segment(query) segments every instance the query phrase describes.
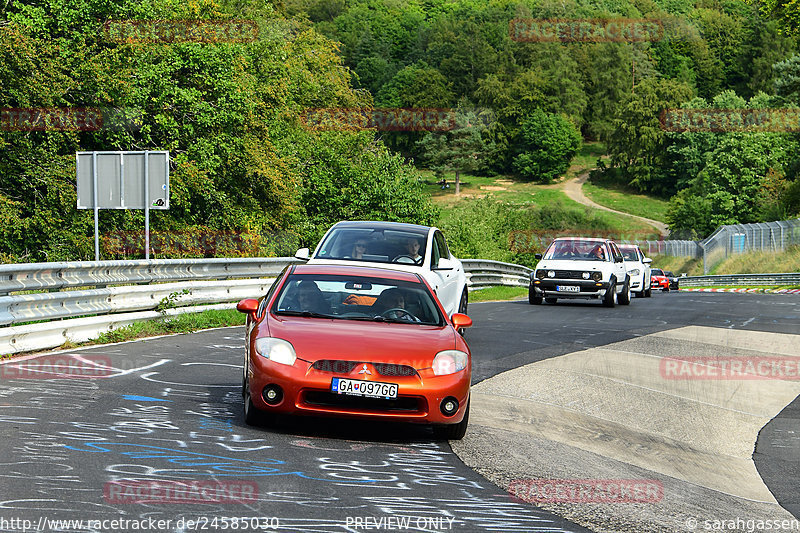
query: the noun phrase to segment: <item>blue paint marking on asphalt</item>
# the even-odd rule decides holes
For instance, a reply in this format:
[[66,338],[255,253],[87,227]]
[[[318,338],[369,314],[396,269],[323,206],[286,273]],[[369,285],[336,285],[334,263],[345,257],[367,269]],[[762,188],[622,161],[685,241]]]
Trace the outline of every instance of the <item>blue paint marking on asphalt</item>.
[[258,476],[292,475],[311,480],[333,482],[340,484],[377,482],[380,480],[372,479],[348,480],[319,478],[311,476],[299,471],[282,471],[273,465],[284,465],[285,461],[269,458],[265,460],[256,461],[190,452],[180,452],[167,448],[118,442],[107,442],[83,442],[84,448],[73,446],[67,446],[63,448],[77,451],[93,453],[105,453],[115,451],[133,459],[162,459],[173,464],[178,464],[184,467],[207,467],[207,469],[198,469],[192,473],[185,468],[181,470],[182,474],[189,475],[209,475],[208,470],[213,470],[214,475],[222,477],[247,475]]
[[122,398],[126,400],[140,401],[149,402],[171,402],[171,400],[162,399],[144,396],[132,395],[123,395]]

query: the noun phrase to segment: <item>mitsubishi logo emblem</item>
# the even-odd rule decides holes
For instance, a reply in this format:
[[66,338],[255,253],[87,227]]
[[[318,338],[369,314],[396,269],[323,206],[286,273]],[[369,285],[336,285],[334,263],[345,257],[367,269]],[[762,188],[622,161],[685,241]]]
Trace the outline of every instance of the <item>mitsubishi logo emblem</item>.
[[366,364],[363,364],[362,369],[357,373],[361,374],[372,375],[372,374],[368,369]]

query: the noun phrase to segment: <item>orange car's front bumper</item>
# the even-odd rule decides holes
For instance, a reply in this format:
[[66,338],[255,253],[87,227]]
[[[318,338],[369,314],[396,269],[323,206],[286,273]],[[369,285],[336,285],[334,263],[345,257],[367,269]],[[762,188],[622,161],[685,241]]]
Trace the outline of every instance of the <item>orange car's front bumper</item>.
[[[347,396],[331,392],[331,381],[335,377],[364,380],[366,375],[354,371],[348,374],[321,371],[313,368],[310,363],[298,358],[291,367],[257,356],[250,360],[249,384],[252,401],[255,407],[266,412],[381,419],[430,424],[449,424],[461,422],[464,416],[469,395],[471,377],[469,369],[445,376],[435,376],[431,369],[419,370],[413,376],[386,376],[378,374],[374,367],[367,362],[371,374],[366,379],[370,381],[398,384],[397,400],[388,400]],[[278,385],[283,394],[281,401],[273,405],[268,404],[261,394],[267,385]],[[459,403],[459,409],[452,416],[445,416],[440,409],[440,404],[447,397],[454,397]]]

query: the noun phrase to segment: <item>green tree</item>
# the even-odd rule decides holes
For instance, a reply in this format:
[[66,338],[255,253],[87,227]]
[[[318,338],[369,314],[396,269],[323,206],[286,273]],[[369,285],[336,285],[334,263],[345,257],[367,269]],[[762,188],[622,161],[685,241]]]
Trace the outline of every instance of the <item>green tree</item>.
[[561,115],[547,113],[541,110],[536,110],[522,122],[520,130],[520,138],[515,144],[518,152],[514,159],[514,168],[521,177],[548,183],[552,181],[567,170],[570,162],[581,146],[581,137],[576,127],[568,119]]
[[492,148],[483,137],[483,133],[486,129],[486,121],[492,117],[482,116],[477,112],[462,105],[455,111],[455,126],[452,130],[442,133],[428,133],[417,144],[421,152],[421,160],[436,172],[437,176],[443,177],[445,171],[455,171],[455,194],[460,195],[460,177],[462,172],[473,172],[483,167],[488,153]]

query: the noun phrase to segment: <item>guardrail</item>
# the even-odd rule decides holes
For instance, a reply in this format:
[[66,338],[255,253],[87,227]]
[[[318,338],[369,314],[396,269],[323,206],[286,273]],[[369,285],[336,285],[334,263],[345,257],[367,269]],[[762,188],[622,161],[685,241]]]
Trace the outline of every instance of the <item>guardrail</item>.
[[772,273],[770,274],[747,274],[725,275],[689,276],[679,278],[680,287],[718,286],[733,285],[731,286],[754,285],[800,285],[800,273]]
[[462,259],[461,261],[464,267],[469,287],[474,288],[503,285],[512,286],[523,286],[527,287],[529,283],[529,276],[532,271],[532,269],[519,265],[495,261],[474,259]]
[[[286,266],[304,262],[293,258],[246,258],[216,259],[192,259],[42,263],[0,265],[0,354],[14,353],[58,347],[67,341],[82,342],[95,337],[101,333],[143,320],[150,320],[170,315],[231,307],[230,303],[251,296],[265,293],[278,273]],[[470,288],[502,285],[527,286],[530,269],[519,265],[485,260],[462,260]],[[14,325],[34,321],[43,322]],[[26,294],[9,294],[30,291]]]

